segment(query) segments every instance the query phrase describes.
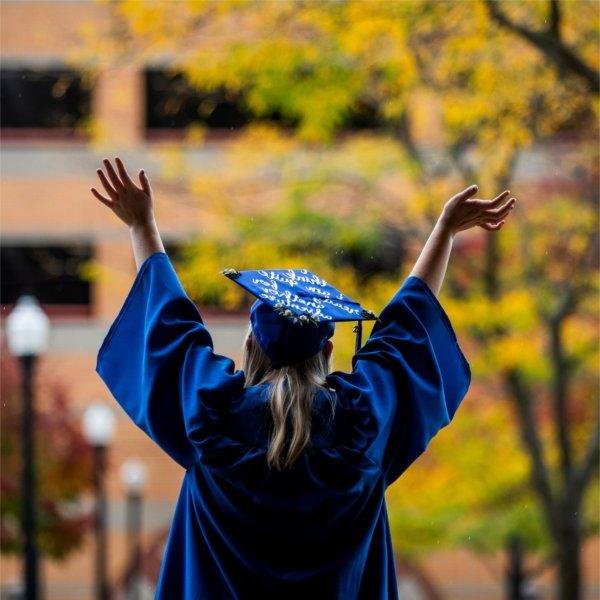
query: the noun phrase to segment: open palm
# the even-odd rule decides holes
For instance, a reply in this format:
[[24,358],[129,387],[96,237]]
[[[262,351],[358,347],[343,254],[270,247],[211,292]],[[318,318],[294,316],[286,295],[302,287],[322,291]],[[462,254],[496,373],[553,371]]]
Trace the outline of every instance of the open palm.
[[99,193],[95,188],[90,188],[93,195],[112,210],[120,219],[130,227],[150,223],[153,219],[153,196],[149,181],[143,169],[139,173],[140,186],[136,185],[129,175],[120,158],[116,156],[115,161],[118,170],[115,170],[110,161],[106,157],[103,161],[107,175],[101,169],[97,169],[98,176],[108,197]]
[[508,215],[515,205],[516,201],[514,197],[508,198],[511,193],[507,189],[491,200],[480,199],[471,197],[478,191],[477,185],[472,185],[449,199],[445,205],[441,216],[441,220],[445,227],[454,233],[478,226],[491,231],[499,230],[505,222]]

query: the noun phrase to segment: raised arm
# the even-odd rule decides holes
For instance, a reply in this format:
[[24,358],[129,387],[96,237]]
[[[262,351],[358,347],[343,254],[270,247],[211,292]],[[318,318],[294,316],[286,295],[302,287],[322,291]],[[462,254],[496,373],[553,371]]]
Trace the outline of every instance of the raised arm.
[[129,175],[120,158],[118,156],[115,160],[118,169],[114,168],[108,159],[103,160],[107,175],[101,169],[97,169],[97,173],[108,197],[102,195],[95,188],[91,188],[91,192],[104,204],[110,208],[129,228],[136,265],[138,272],[145,259],[155,252],[165,252],[156,221],[154,217],[154,201],[151,187],[144,170],[140,170],[139,175],[140,187],[136,185]]
[[243,371],[236,371],[233,361],[214,352],[213,341],[194,302],[188,297],[165,251],[154,219],[152,192],[144,172],[140,171],[140,187],[133,183],[118,157],[116,161],[118,173],[106,159],[107,176],[98,168],[98,175],[109,197],[102,196],[93,187],[91,192],[129,227],[137,269],[137,274],[120,310],[107,332],[98,351],[96,370],[115,399],[134,422],[172,458],[187,470],[200,457],[203,444],[212,437],[220,423],[220,418],[224,405],[242,394],[245,380]]
[[433,293],[437,296],[442,286],[450,255],[455,234],[461,231],[476,226],[492,231],[500,229],[505,222],[505,218],[515,205],[516,198],[507,199],[510,191],[506,190],[491,200],[483,200],[471,197],[478,191],[477,185],[472,185],[454,196],[446,202],[441,214],[410,274],[425,281]]
[[507,201],[508,190],[491,200],[484,201],[470,198],[476,193],[476,186],[471,186],[447,202],[412,271],[380,314],[366,343],[353,358],[352,373],[333,372],[328,378],[330,385],[338,391],[342,404],[353,417],[351,448],[380,466],[387,486],[393,483],[424,450],[439,430],[449,424],[470,386],[471,371],[448,316],[437,297],[446,269],[454,235],[459,231],[478,225],[491,231],[500,229],[515,202],[513,198]]

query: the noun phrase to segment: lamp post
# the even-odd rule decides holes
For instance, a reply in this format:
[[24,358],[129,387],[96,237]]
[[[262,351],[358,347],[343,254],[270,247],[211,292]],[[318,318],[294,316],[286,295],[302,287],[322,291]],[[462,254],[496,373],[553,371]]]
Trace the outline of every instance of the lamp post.
[[514,534],[508,538],[507,542],[508,564],[506,574],[507,598],[510,600],[524,600],[525,598],[523,594],[525,578],[523,563],[523,546],[521,538],[518,535]]
[[25,596],[26,600],[37,600],[39,592],[38,561],[38,552],[36,538],[37,521],[36,516],[36,486],[34,433],[35,429],[35,417],[33,379],[37,357],[47,349],[49,334],[49,320],[34,296],[25,295],[18,298],[14,308],[7,318],[6,331],[9,351],[20,360],[22,375],[22,390],[23,400],[22,423],[22,473],[21,488],[22,504],[21,523],[24,551],[23,559]]
[[85,436],[94,449],[94,474],[93,479],[95,495],[95,516],[94,525],[96,541],[95,577],[96,587],[96,600],[108,600],[109,595],[107,575],[106,513],[106,496],[104,486],[104,478],[106,458],[106,450],[113,438],[115,422],[114,413],[108,406],[98,403],[87,407],[83,416],[83,428]]
[[139,582],[141,567],[141,538],[142,492],[147,479],[147,468],[143,462],[132,458],[123,463],[120,470],[121,477],[127,496],[126,522],[127,536],[130,546],[128,554],[131,558],[131,567],[128,571],[126,584],[128,600],[139,600]]

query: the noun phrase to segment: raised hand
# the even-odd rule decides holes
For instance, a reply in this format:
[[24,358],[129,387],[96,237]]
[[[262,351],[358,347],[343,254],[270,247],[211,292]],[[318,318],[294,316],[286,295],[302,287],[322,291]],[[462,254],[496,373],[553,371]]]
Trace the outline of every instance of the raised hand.
[[449,199],[444,206],[439,222],[443,229],[453,234],[475,226],[479,226],[490,231],[499,230],[505,222],[508,215],[515,205],[517,199],[513,197],[509,197],[510,193],[507,189],[490,201],[471,197],[478,191],[477,185],[472,185]]
[[97,169],[97,173],[108,197],[99,193],[95,188],[90,188],[93,195],[112,210],[119,218],[131,228],[148,225],[154,221],[153,202],[153,195],[148,178],[142,169],[139,173],[140,186],[136,185],[127,172],[120,158],[116,156],[115,161],[117,168],[117,172],[107,158],[103,160],[107,175],[101,169]]

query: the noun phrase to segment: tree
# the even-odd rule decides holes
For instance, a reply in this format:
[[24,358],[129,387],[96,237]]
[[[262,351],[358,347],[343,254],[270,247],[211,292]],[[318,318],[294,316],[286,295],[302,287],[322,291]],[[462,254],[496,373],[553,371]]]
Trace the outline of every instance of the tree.
[[[86,532],[92,525],[91,516],[79,509],[78,502],[81,496],[91,489],[92,454],[90,448],[73,417],[69,414],[66,388],[56,381],[53,385],[41,387],[41,399],[46,408],[37,411],[36,418],[37,427],[34,434],[40,440],[36,445],[36,466],[38,494],[36,501],[38,545],[42,553],[56,560],[63,560],[81,545]],[[2,471],[0,478],[0,547],[3,554],[22,554],[22,541],[20,537],[20,525],[21,504],[19,483],[21,474],[20,447],[20,418],[21,400],[18,365],[4,347],[0,361],[2,409],[0,454]]]
[[600,90],[600,80],[597,69],[580,56],[577,51],[570,48],[563,38],[563,33],[561,29],[563,24],[563,3],[558,0],[549,0],[547,6],[548,16],[544,21],[548,23],[545,28],[534,29],[523,23],[517,22],[504,13],[499,2],[491,0],[485,0],[491,18],[503,27],[516,35],[521,37],[541,51],[549,62],[554,63],[560,74],[570,73],[582,79],[588,85],[590,92],[597,95]]
[[[515,214],[515,224],[498,234],[465,235],[457,250],[443,301],[462,335],[468,338],[476,381],[485,381],[505,404],[488,413],[475,411],[481,427],[509,406],[513,412],[506,430],[521,440],[520,453],[509,453],[512,477],[487,473],[486,484],[437,506],[431,494],[419,494],[425,501],[418,512],[390,491],[397,540],[403,540],[401,523],[420,526],[418,539],[463,543],[481,552],[497,548],[510,531],[528,531],[527,545],[558,565],[561,600],[581,596],[579,556],[582,539],[599,529],[591,504],[598,458],[595,363],[597,356],[597,318],[592,305],[597,293],[597,133],[598,5],[593,2],[484,2],[441,3],[424,0],[409,2],[180,2],[175,16],[169,3],[126,1],[109,4],[122,41],[111,49],[115,60],[138,60],[158,51],[171,51],[173,71],[183,73],[192,87],[207,91],[225,89],[254,116],[254,123],[230,145],[228,181],[197,173],[187,182],[219,216],[217,228],[191,245],[183,271],[199,301],[234,306],[241,300],[213,275],[223,266],[254,265],[268,258],[294,266],[300,260],[331,276],[332,281],[361,295],[359,283],[369,282],[370,308],[377,309],[408,264],[416,237],[421,241],[443,201],[456,187],[475,180],[490,194],[513,185],[515,170],[525,149],[570,138],[579,151],[563,158],[563,173],[575,172],[568,186],[521,189],[528,199]],[[506,439],[506,431],[489,428],[488,447],[472,446],[471,454],[488,462],[459,463],[441,442],[470,422],[466,415],[434,443],[427,468],[456,475],[452,480],[472,485],[484,465],[493,463],[494,439]],[[390,243],[384,255],[398,257],[397,271],[370,258],[384,231]],[[433,147],[426,145],[420,132],[431,122],[439,131]],[[358,136],[347,127],[361,118],[371,130]],[[255,173],[267,164],[276,174],[267,185]],[[341,216],[330,217],[332,198],[344,198]],[[405,486],[424,476],[417,465],[403,478]],[[483,244],[484,260],[467,251]],[[281,233],[267,243],[264,231]],[[97,55],[98,41],[90,40],[90,46]],[[432,514],[441,516],[430,528]]]

